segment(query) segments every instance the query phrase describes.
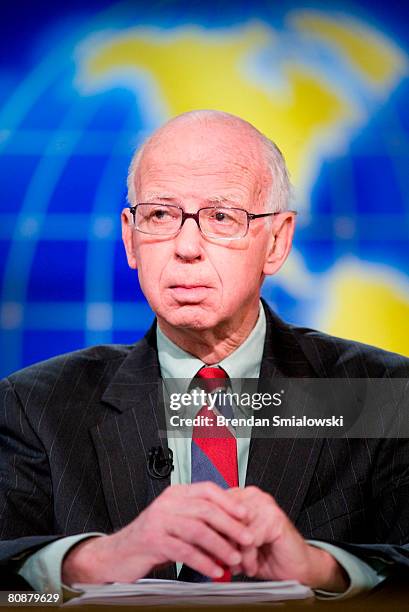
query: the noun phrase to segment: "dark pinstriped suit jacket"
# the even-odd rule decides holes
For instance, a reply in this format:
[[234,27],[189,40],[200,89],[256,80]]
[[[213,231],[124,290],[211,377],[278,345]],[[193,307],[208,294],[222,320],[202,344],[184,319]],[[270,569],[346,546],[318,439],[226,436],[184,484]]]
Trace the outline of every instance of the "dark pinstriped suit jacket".
[[[113,532],[129,523],[170,484],[169,480],[151,480],[146,469],[147,451],[160,443],[157,431],[166,430],[164,416],[157,408],[157,381],[160,375],[156,345],[155,326],[134,346],[99,346],[51,359],[14,374],[0,384],[1,403],[0,426],[0,563],[8,579],[26,553],[62,536],[90,531]],[[273,495],[304,536],[337,543],[361,557],[380,557],[403,568],[409,563],[409,486],[409,443],[405,440],[252,439],[250,447],[246,484],[256,485]],[[267,318],[267,331],[260,377],[406,377],[409,373],[409,360],[380,350],[283,323],[264,304]],[[175,578],[175,565],[155,572],[156,577]]]

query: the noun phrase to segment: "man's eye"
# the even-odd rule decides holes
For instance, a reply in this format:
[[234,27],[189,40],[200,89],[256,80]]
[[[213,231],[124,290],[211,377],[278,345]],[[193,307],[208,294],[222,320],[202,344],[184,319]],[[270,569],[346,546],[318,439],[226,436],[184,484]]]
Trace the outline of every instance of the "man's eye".
[[233,221],[233,218],[225,212],[221,211],[216,211],[213,215],[213,220],[220,223],[228,223]]
[[155,209],[157,210],[153,210],[150,214],[150,218],[154,220],[161,221],[166,220],[164,221],[171,219],[171,215],[170,215],[169,211],[168,211],[164,209]]

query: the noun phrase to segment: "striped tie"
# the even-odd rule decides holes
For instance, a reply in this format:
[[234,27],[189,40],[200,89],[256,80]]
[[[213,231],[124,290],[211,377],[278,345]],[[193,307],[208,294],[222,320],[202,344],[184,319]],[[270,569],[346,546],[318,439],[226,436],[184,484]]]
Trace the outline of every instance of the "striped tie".
[[[202,407],[197,416],[207,418],[206,424],[195,426],[193,430],[191,448],[191,482],[211,481],[225,489],[238,486],[237,444],[234,433],[229,427],[222,425],[217,425],[217,415],[219,414],[230,419],[233,415],[231,404],[227,402],[224,394],[228,381],[228,374],[220,367],[203,367],[196,376],[193,382],[207,393],[216,393],[217,399],[214,410],[210,410],[206,405]],[[183,565],[178,579],[196,582],[210,581],[207,577]],[[231,580],[231,572],[225,568],[224,576],[214,581],[226,582]]]

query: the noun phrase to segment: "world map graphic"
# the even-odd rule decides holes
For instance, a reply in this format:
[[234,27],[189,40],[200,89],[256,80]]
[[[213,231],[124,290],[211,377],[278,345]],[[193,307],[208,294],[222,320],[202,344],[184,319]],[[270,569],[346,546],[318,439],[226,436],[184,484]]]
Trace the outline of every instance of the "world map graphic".
[[263,295],[284,319],[409,355],[409,286],[409,176],[409,118],[405,114],[408,91],[409,60],[405,49],[377,25],[350,13],[294,6],[271,20],[255,15],[230,23],[198,15],[188,21],[180,17],[174,2],[165,22],[117,5],[64,30],[51,49],[43,49],[33,66],[0,101],[0,165],[3,177],[0,213],[1,301],[0,364],[2,374],[57,353],[101,342],[133,342],[144,333],[153,316],[141,293],[136,276],[127,268],[120,241],[119,212],[125,204],[127,166],[133,151],[150,132],[174,115],[196,108],[217,108],[246,118],[280,146],[286,158],[294,187],[293,205],[299,213],[294,248],[282,271],[264,283]]

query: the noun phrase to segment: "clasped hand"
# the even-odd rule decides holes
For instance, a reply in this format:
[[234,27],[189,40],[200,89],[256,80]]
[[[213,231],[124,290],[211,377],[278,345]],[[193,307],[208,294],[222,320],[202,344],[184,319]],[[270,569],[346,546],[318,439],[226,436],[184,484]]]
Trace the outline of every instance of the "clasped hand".
[[271,496],[256,487],[236,488],[225,490],[210,482],[185,485],[175,485],[168,488],[126,527],[111,535],[91,538],[79,544],[69,552],[63,563],[62,580],[67,585],[77,582],[97,583],[110,582],[130,582],[148,575],[153,569],[177,562],[185,563],[195,570],[212,578],[219,578],[223,573],[222,566],[227,566],[235,574],[241,573],[262,579],[274,580],[295,579],[308,586],[330,590],[344,590],[347,586],[346,576],[334,558],[326,552],[308,544]]

